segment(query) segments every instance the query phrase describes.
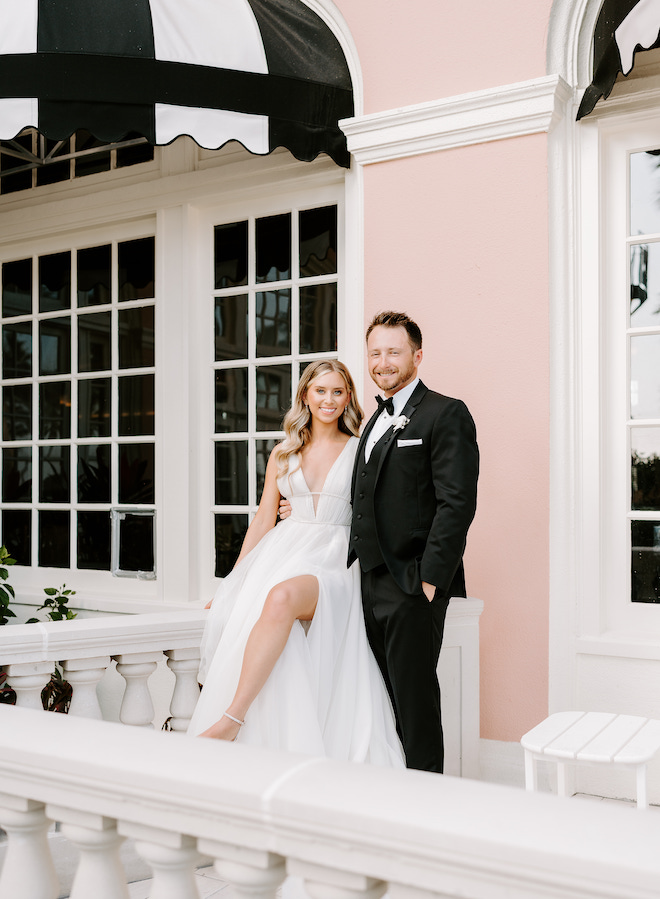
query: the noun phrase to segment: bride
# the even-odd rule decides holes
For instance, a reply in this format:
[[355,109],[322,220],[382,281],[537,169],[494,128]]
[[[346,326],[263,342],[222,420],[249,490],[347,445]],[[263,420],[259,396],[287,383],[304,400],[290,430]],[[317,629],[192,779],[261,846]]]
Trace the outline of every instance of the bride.
[[[404,767],[404,761],[388,694],[367,640],[362,614],[358,566],[346,567],[347,546],[351,515],[351,479],[362,414],[349,371],[338,361],[326,360],[310,364],[302,375],[294,402],[284,420],[285,440],[273,449],[268,461],[262,498],[233,571],[223,580],[213,600],[202,642],[200,680],[205,683],[188,730],[189,734],[353,761]],[[292,516],[276,525],[280,494],[291,502]]]

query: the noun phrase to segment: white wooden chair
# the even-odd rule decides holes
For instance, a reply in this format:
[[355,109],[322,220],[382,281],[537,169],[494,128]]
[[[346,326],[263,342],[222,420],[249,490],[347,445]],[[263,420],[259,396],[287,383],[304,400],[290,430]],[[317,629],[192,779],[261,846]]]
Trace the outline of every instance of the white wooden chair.
[[566,796],[566,764],[611,765],[634,769],[636,774],[637,808],[648,809],[647,782],[647,764],[660,749],[660,720],[635,716],[596,712],[567,711],[553,714],[524,735],[521,740],[525,755],[525,771],[526,789],[532,791],[538,789],[536,764],[539,760],[552,761],[557,764],[558,795]]

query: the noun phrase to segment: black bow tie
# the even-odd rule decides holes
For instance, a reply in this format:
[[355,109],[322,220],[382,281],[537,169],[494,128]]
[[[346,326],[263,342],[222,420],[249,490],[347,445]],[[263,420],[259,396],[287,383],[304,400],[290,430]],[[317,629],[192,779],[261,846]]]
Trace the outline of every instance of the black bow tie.
[[378,409],[380,413],[385,409],[391,417],[394,415],[394,406],[392,397],[384,399],[380,396],[376,396],[375,398],[378,404]]

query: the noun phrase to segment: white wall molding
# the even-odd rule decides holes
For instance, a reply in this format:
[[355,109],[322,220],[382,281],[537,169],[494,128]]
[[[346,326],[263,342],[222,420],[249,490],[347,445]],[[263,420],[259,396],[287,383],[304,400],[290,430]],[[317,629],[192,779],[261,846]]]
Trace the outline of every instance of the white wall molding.
[[340,125],[347,137],[348,147],[358,164],[364,165],[479,143],[550,131],[561,116],[566,103],[572,96],[571,90],[559,75],[546,77],[373,114],[341,120]]

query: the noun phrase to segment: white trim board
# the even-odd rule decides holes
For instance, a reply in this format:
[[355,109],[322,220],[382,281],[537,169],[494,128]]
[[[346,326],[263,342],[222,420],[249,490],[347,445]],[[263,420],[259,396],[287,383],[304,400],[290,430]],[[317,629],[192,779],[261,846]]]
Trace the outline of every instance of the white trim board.
[[358,164],[364,165],[479,143],[550,131],[561,116],[566,102],[572,95],[571,89],[558,74],[532,80],[382,112],[342,120],[339,125],[347,136],[348,148]]

